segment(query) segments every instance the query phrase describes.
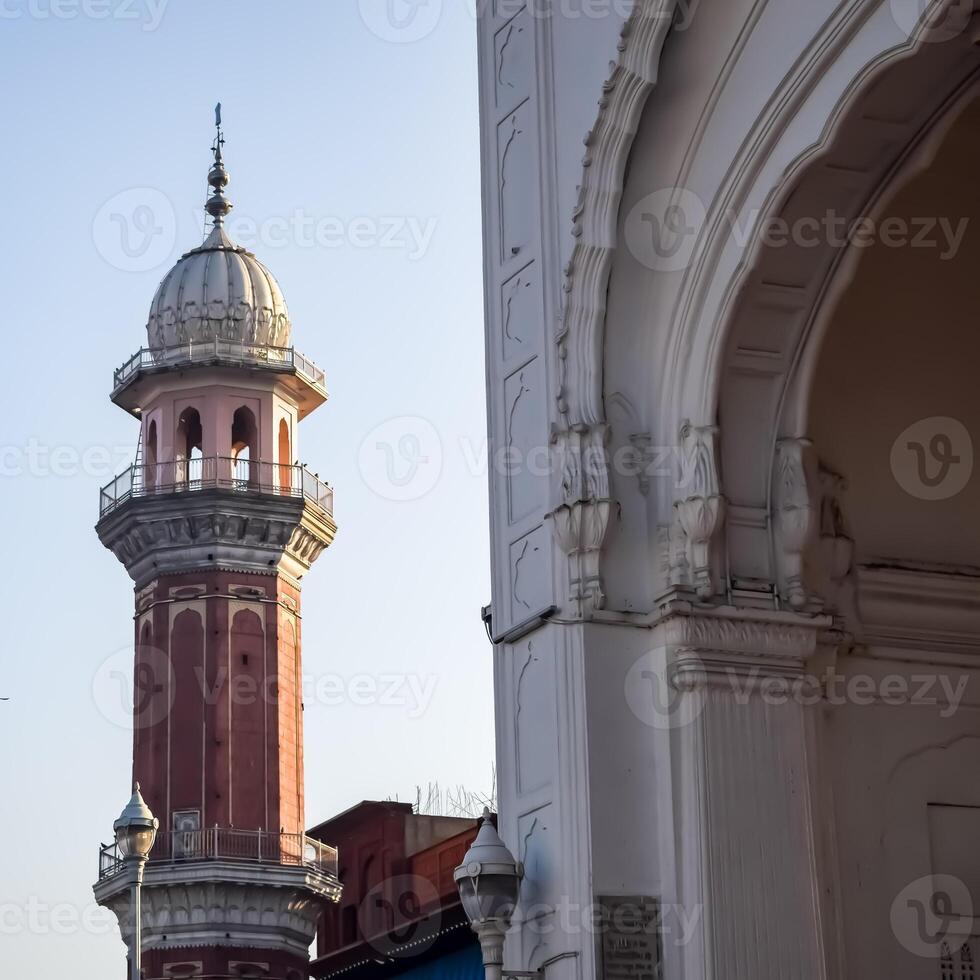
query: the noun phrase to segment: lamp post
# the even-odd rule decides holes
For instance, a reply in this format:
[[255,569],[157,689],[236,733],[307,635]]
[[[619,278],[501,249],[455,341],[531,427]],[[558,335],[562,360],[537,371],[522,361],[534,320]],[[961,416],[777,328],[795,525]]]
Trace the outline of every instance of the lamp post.
[[131,898],[131,913],[133,925],[130,953],[130,980],[141,980],[141,889],[144,867],[156,838],[159,823],[141,796],[139,783],[136,782],[132,798],[113,825],[117,847],[125,865],[132,869],[133,879]]
[[502,980],[504,938],[519,898],[520,883],[523,877],[523,867],[513,856],[499,836],[492,822],[489,809],[485,808],[481,824],[477,836],[454,875],[464,910],[480,941],[486,980]]

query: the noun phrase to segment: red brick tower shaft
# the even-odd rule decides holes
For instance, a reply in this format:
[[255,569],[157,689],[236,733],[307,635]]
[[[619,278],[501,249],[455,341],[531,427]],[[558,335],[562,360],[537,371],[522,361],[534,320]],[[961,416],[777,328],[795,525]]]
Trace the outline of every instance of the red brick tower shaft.
[[263,576],[207,571],[160,577],[139,595],[137,606],[133,777],[143,787],[143,796],[164,827],[175,827],[183,815],[194,814],[203,828],[221,827],[303,833],[302,700],[299,587],[276,575]]

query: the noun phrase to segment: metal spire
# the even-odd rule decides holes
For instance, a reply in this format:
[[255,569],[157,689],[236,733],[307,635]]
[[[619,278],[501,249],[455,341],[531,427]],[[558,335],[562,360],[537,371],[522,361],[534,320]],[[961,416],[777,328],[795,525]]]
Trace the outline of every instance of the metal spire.
[[214,163],[208,175],[208,183],[214,192],[207,202],[205,207],[207,212],[214,219],[215,225],[219,226],[223,224],[224,217],[230,212],[233,206],[224,196],[224,188],[229,184],[229,177],[223,163],[222,150],[224,139],[221,126],[221,104],[217,103],[215,110],[216,137],[212,149],[214,156]]

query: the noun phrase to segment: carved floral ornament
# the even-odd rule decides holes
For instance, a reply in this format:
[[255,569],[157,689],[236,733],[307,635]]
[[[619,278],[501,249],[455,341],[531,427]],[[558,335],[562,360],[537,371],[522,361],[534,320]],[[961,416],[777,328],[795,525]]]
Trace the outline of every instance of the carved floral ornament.
[[561,484],[561,502],[551,514],[558,543],[569,559],[570,599],[584,617],[605,606],[599,567],[600,552],[607,533],[612,503],[609,494],[609,474],[606,454],[607,426],[580,426],[554,432],[552,440],[560,462]]
[[[841,504],[846,481],[821,463],[809,438],[801,437],[778,441],[772,463],[772,520],[776,586],[781,599],[795,611],[814,611],[826,602],[838,606],[853,569],[853,544]],[[561,503],[550,513],[557,541],[569,560],[570,599],[583,619],[605,607],[600,558],[603,543],[616,506],[609,493],[607,446],[607,425],[556,431],[553,441],[561,463]],[[681,468],[668,541],[670,586],[681,591],[692,591],[704,603],[726,592],[723,572],[727,507],[719,472],[719,427],[712,425],[698,426],[685,422],[680,434]]]
[[714,571],[716,560],[714,542],[721,528],[725,512],[725,502],[721,492],[717,461],[717,445],[718,429],[714,426],[695,427],[685,421],[680,438],[687,474],[684,480],[686,496],[674,503],[676,528],[675,539],[678,559],[677,570],[678,584],[693,585],[699,598],[708,599],[715,594],[718,585]]
[[283,312],[274,312],[272,308],[265,306],[255,309],[243,300],[232,302],[213,300],[201,305],[192,300],[177,309],[169,307],[150,313],[147,330],[153,347],[159,348],[183,345],[188,343],[228,340],[250,344],[258,342],[268,346],[283,346],[288,343],[290,332],[288,316]]

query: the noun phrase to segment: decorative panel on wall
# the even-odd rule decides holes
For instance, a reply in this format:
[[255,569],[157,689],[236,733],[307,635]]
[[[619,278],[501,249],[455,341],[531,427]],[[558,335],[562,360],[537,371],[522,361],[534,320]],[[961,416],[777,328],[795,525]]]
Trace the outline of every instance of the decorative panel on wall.
[[490,425],[490,465],[493,566],[493,631],[496,638],[517,633],[553,606],[551,534],[545,522],[551,495],[549,424],[551,385],[546,353],[555,323],[555,299],[544,285],[560,279],[547,265],[548,239],[542,235],[542,164],[547,151],[542,142],[541,102],[535,85],[545,29],[526,4],[496,0],[481,31],[481,106],[484,140],[484,196],[487,363]]

